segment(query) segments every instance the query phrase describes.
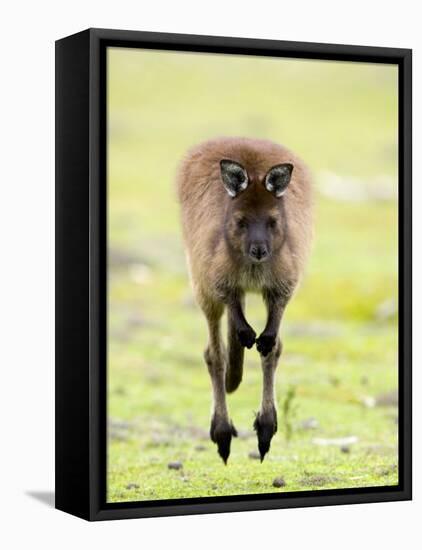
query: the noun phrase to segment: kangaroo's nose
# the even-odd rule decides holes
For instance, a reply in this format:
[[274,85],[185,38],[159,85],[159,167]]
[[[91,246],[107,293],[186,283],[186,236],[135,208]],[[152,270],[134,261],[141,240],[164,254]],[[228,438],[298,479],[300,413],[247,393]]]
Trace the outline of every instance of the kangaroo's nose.
[[254,243],[250,245],[249,253],[250,257],[255,261],[259,261],[258,262],[262,261],[266,259],[268,255],[268,251],[267,246],[263,243]]

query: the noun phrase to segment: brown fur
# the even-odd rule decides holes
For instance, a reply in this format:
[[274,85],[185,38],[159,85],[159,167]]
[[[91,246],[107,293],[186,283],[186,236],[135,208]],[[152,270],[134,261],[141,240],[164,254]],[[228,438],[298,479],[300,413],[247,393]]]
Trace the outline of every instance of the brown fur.
[[[181,209],[183,233],[192,284],[196,298],[208,321],[210,332],[210,339],[206,354],[214,390],[214,429],[221,419],[223,436],[212,432],[211,436],[218,445],[223,459],[227,459],[234,428],[228,418],[225,398],[220,394],[236,389],[242,377],[243,346],[249,347],[256,335],[243,316],[243,297],[246,292],[262,292],[269,313],[267,326],[256,342],[263,358],[264,394],[268,385],[256,423],[258,440],[265,452],[267,435],[260,438],[260,426],[268,415],[272,417],[271,429],[276,430],[275,405],[271,396],[273,377],[281,347],[277,343],[279,326],[284,309],[297,285],[303,271],[311,240],[312,228],[312,205],[310,175],[304,163],[293,153],[284,147],[269,141],[241,138],[221,138],[202,143],[188,152],[181,164],[177,179],[177,188]],[[269,217],[276,227],[269,232],[272,250],[270,258],[265,263],[253,264],[245,259],[242,231],[237,225],[244,214],[253,219]],[[222,184],[220,165],[221,159],[229,159],[243,165],[249,177],[249,186],[235,198],[231,198]],[[270,168],[281,163],[291,163],[294,167],[291,180],[283,196],[278,199],[265,188],[263,181]],[[229,320],[228,355],[226,353],[219,334],[219,321],[226,306]],[[225,387],[220,380],[225,375]],[[264,432],[269,430],[267,423]],[[268,369],[271,375],[266,377]]]

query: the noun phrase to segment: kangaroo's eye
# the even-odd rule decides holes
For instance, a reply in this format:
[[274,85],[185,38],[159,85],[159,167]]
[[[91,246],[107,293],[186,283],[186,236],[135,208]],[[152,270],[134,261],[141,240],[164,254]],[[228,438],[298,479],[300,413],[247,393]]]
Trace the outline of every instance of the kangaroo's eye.
[[269,217],[268,223],[268,227],[272,229],[274,229],[277,225],[277,221],[276,219],[271,217],[270,219]]
[[240,229],[245,229],[247,227],[247,223],[246,219],[242,218],[240,218],[237,222],[237,227]]

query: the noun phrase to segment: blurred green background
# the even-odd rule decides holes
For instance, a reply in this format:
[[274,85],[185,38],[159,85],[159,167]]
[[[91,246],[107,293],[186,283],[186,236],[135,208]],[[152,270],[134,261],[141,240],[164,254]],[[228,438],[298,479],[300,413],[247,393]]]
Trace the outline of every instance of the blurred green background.
[[[108,501],[146,500],[386,485],[397,485],[397,278],[397,66],[179,53],[112,48],[108,50],[108,237],[109,262],[108,327]],[[282,329],[284,348],[277,375],[279,429],[263,465],[255,457],[257,446],[252,424],[260,403],[261,373],[257,350],[247,351],[244,379],[237,392],[229,397],[230,414],[240,434],[233,442],[228,466],[224,466],[208,436],[211,401],[210,381],[201,355],[206,342],[206,322],[193,300],[186,271],[174,184],[176,166],[188,147],[221,134],[266,138],[288,145],[308,163],[315,177],[316,202],[314,246],[303,283],[288,308]],[[258,334],[264,326],[264,308],[258,295],[247,299],[247,318]],[[273,478],[282,478],[281,488],[273,487]]]

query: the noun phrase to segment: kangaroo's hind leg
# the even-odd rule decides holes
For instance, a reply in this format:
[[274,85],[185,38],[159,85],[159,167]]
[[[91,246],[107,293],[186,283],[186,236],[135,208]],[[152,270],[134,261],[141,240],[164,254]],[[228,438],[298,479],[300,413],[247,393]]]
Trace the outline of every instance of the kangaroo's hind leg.
[[254,428],[257,433],[258,441],[258,447],[262,462],[269,449],[272,438],[277,431],[277,412],[275,398],[275,390],[274,386],[276,369],[281,352],[281,343],[278,338],[275,345],[270,353],[265,356],[261,354],[261,358],[263,378],[263,386],[261,406],[254,423]]
[[261,360],[263,377],[263,388],[261,406],[254,423],[254,429],[256,430],[258,439],[258,447],[262,461],[269,450],[272,438],[277,430],[277,415],[275,395],[275,373],[282,350],[282,345],[278,335],[281,320],[289,297],[275,292],[264,292],[263,296],[267,307],[267,321],[266,326],[262,334],[257,338],[256,345],[261,356]]
[[215,301],[207,301],[206,305],[202,307],[208,322],[209,338],[208,345],[204,353],[204,357],[211,377],[213,396],[213,409],[210,432],[210,436],[213,442],[217,444],[219,454],[226,464],[229,457],[232,437],[238,435],[229,417],[226,400],[226,391],[225,382],[227,358],[221,336],[220,322],[224,309],[223,303]]

